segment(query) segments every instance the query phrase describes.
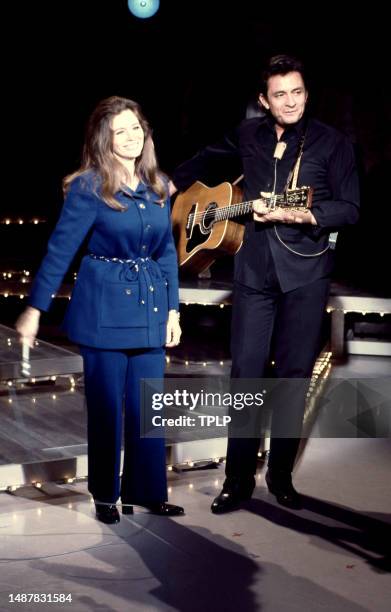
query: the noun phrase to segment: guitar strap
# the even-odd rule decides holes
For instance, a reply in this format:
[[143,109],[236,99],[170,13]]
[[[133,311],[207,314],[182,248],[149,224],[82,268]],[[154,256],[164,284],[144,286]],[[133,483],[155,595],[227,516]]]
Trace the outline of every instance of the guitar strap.
[[[308,123],[306,123],[305,128],[300,139],[295,163],[294,164],[288,175],[287,181],[284,190],[284,194],[289,189],[296,189],[298,177],[301,161],[303,154],[304,145],[308,127]],[[288,250],[296,255],[307,258],[320,256],[326,252],[330,248],[335,248],[336,237],[333,236],[334,242],[334,246],[332,240],[329,239],[329,243],[324,249],[319,252],[308,254],[301,253],[293,249],[284,242],[279,234],[275,224],[274,227],[274,232],[279,242]]]
[[287,181],[283,192],[285,193],[288,189],[296,189],[297,185],[297,181],[300,168],[301,160],[303,153],[304,146],[305,140],[307,133],[307,123],[299,141],[297,156],[293,167],[290,171],[288,175]]

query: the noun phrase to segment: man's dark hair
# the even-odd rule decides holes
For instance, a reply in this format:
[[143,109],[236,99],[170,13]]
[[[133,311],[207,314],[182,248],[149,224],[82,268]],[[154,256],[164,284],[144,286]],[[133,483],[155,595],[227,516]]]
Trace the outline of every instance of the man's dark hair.
[[267,92],[268,82],[269,78],[275,75],[285,75],[291,72],[299,72],[305,84],[306,82],[304,67],[303,63],[298,59],[292,56],[284,55],[277,55],[270,58],[265,67],[262,73],[260,88],[260,92],[265,96]]

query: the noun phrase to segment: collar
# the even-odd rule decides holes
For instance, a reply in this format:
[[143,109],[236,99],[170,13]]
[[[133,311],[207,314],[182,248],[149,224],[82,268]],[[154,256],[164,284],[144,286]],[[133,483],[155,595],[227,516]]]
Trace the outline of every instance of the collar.
[[141,181],[140,180],[135,190],[132,190],[129,186],[125,186],[120,189],[120,192],[122,192],[131,197],[133,197],[139,195],[143,195],[147,192],[148,188],[146,184]]
[[125,186],[119,190],[116,194],[117,197],[126,196],[126,198],[140,199],[154,203],[158,203],[160,199],[158,195],[151,189],[151,187],[141,181],[140,181],[137,186],[136,190],[132,190],[129,186]]
[[[293,134],[299,137],[303,134],[307,125],[308,121],[308,114],[305,112],[299,121],[295,124],[290,125],[285,128],[282,136],[285,141],[291,134]],[[266,124],[269,128],[275,135],[275,127],[276,121],[269,111],[266,117]]]

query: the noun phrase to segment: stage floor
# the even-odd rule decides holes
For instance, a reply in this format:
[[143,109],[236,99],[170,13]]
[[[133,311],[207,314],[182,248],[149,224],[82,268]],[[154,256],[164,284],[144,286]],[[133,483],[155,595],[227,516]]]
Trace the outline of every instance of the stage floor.
[[[71,596],[72,602],[56,604],[56,608],[83,612],[99,610],[114,612],[206,611],[233,610],[272,612],[388,612],[391,595],[389,544],[391,540],[390,438],[312,438],[307,441],[295,472],[295,486],[304,494],[305,508],[296,512],[279,507],[264,485],[264,463],[260,461],[255,492],[251,501],[238,511],[224,516],[211,515],[210,504],[224,481],[224,465],[211,469],[168,473],[169,501],[185,506],[186,516],[170,519],[150,515],[145,509],[136,507],[134,516],[122,516],[118,526],[105,526],[94,519],[94,508],[84,479],[68,485],[55,483],[59,467],[62,474],[86,474],[85,411],[80,374],[67,374],[36,388],[36,395],[30,385],[23,394],[10,387],[1,397],[0,424],[0,482],[9,485],[42,480],[43,487],[23,486],[12,492],[0,492],[0,533],[1,553],[0,610],[18,609],[31,611],[50,606],[43,603],[10,603],[10,595],[25,594]],[[198,352],[195,345],[184,343],[181,352],[172,353],[167,369],[168,377],[228,375],[231,366],[223,347]],[[391,358],[350,355],[345,363],[333,364],[329,377],[360,378],[390,376]],[[218,449],[211,456],[224,455],[225,442],[223,438],[215,441]]]
[[293,512],[278,506],[264,485],[264,467],[260,466],[253,498],[243,509],[223,516],[211,515],[209,507],[224,481],[223,466],[213,470],[169,475],[169,501],[185,506],[186,515],[173,519],[153,516],[136,506],[134,516],[123,516],[117,526],[106,526],[94,520],[94,509],[84,483],[72,485],[46,485],[40,490],[27,486],[14,494],[0,493],[0,519],[1,561],[0,610],[19,609],[29,611],[50,608],[42,603],[10,603],[10,594],[71,594],[72,603],[51,605],[55,609],[89,612],[97,610],[115,612],[207,611],[318,612],[388,612],[391,598],[390,563],[386,547],[391,543],[390,491],[391,447],[388,439],[311,439],[295,474],[295,485],[305,496],[305,509]]

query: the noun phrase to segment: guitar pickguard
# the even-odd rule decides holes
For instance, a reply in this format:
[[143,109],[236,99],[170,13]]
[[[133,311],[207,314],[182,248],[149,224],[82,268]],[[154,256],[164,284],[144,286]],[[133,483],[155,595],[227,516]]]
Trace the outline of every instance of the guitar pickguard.
[[[186,238],[187,236],[186,251],[189,253],[198,246],[206,242],[209,238],[215,222],[215,211],[218,207],[217,202],[211,202],[203,213],[196,213],[196,205],[193,206],[189,214],[186,227]],[[195,214],[200,215],[200,219],[194,219]]]

